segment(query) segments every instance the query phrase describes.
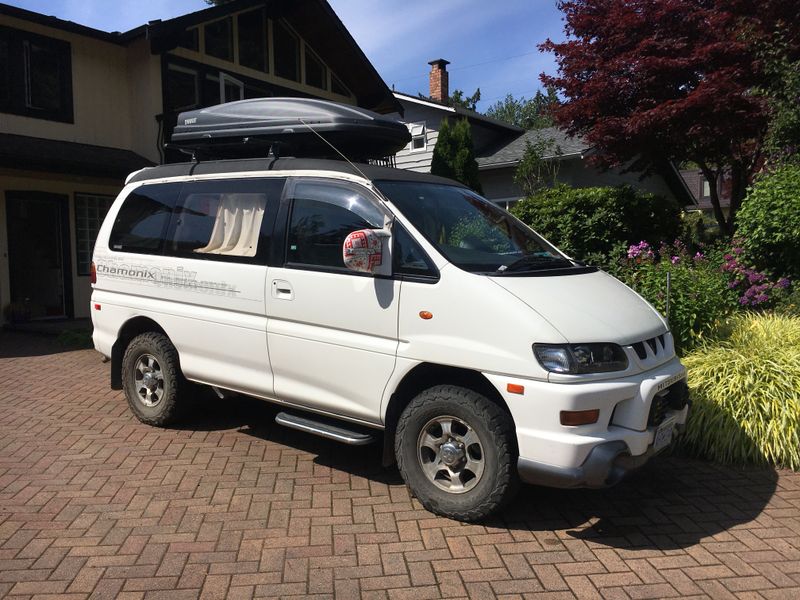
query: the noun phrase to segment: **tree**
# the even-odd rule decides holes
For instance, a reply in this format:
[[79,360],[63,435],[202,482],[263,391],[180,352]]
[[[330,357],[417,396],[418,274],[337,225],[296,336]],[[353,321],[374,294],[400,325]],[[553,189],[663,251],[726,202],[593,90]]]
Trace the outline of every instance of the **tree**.
[[470,126],[467,119],[459,119],[453,125],[446,119],[441,123],[436,144],[434,148],[431,164],[431,173],[459,181],[477,192],[482,193],[479,177],[478,166],[474,153]]
[[517,99],[510,93],[502,100],[497,101],[487,109],[486,115],[491,117],[523,128],[527,130],[543,128],[553,126],[554,122],[551,114],[552,110],[559,102],[554,88],[548,88],[545,94],[538,90],[533,98],[527,100],[524,96]]
[[463,91],[459,89],[454,90],[449,99],[449,106],[458,106],[469,110],[476,111],[476,107],[481,98],[480,88],[477,88],[472,96],[465,96]]
[[766,138],[766,149],[772,162],[781,162],[792,158],[797,159],[800,148],[800,57],[793,53],[787,43],[783,32],[778,32],[774,44],[765,46],[761,54],[769,81],[759,90],[765,97],[771,112],[771,117]]
[[726,218],[721,209],[716,187],[711,185],[711,201],[716,219],[724,233],[733,234],[736,213],[754,174],[761,168],[770,112],[764,97],[753,92],[767,80],[763,62],[758,60],[757,48],[772,41],[777,25],[786,28],[788,47],[798,48],[797,0],[563,0],[558,5],[565,16],[567,40],[558,43],[548,39],[539,49],[554,53],[559,70],[556,76],[541,75],[542,82],[557,89],[566,101],[554,109],[554,119],[572,135],[581,135],[596,149],[595,164],[607,167],[623,165],[646,173],[666,167],[668,161],[694,160],[709,181],[716,181],[722,173],[732,180],[730,218]]
[[540,136],[532,141],[526,141],[525,151],[514,174],[514,180],[521,188],[526,197],[532,196],[542,189],[551,186],[556,183],[560,162],[557,158],[564,153],[553,139],[545,136]]

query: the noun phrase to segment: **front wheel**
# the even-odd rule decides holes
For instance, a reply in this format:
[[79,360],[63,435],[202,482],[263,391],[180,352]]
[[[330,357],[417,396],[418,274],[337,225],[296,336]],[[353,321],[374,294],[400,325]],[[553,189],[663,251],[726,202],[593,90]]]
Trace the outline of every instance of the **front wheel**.
[[124,392],[130,408],[138,419],[147,424],[162,427],[172,424],[178,419],[184,400],[182,392],[185,388],[185,381],[180,370],[177,350],[165,335],[153,331],[136,336],[129,344],[125,352],[122,363],[122,375]]
[[426,509],[436,514],[463,521],[474,521],[482,519],[497,511],[512,499],[518,484],[515,463],[514,425],[511,417],[501,408],[482,395],[472,390],[452,385],[441,385],[422,391],[404,410],[399,420],[395,438],[395,452],[399,469],[406,483]]

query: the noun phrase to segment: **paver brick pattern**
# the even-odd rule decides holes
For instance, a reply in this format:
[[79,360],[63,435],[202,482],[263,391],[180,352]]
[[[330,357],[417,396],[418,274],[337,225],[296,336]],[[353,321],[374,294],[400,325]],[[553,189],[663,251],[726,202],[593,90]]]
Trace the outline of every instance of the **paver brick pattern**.
[[109,390],[108,367],[93,350],[63,351],[50,339],[0,332],[0,598],[101,598],[148,599],[285,597],[390,598],[547,598],[632,599],[683,597],[726,599],[800,599],[800,474],[768,470],[742,470],[678,458],[660,458],[636,476],[611,490],[552,490],[526,486],[512,507],[490,522],[469,525],[433,516],[410,496],[395,469],[382,469],[376,449],[347,447],[275,426],[273,407],[243,396],[219,402],[198,391],[192,416],[178,429],[157,429],[141,424],[130,414],[121,393]]

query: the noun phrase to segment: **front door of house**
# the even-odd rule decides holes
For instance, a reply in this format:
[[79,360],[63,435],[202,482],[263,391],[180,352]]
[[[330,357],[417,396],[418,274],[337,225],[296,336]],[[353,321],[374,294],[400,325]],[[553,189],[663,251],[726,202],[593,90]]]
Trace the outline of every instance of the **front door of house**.
[[6,202],[11,305],[14,319],[35,319],[67,317],[71,311],[71,286],[68,237],[68,196],[38,192],[10,192],[6,192]]

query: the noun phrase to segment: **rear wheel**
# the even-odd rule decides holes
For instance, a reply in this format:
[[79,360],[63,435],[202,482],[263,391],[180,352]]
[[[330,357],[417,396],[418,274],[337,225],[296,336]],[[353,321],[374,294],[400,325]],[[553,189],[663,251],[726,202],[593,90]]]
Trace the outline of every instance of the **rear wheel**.
[[186,384],[180,369],[177,351],[167,337],[160,333],[148,332],[137,336],[130,342],[125,352],[122,363],[123,388],[130,408],[137,418],[146,424],[163,427],[174,423],[179,418],[182,406],[181,396]]
[[432,387],[418,395],[404,410],[399,420],[395,438],[395,449],[398,467],[407,484],[426,509],[443,516],[466,521],[480,520],[497,511],[512,499],[518,485],[515,464],[514,426],[510,415],[484,396],[472,390],[450,385]]

